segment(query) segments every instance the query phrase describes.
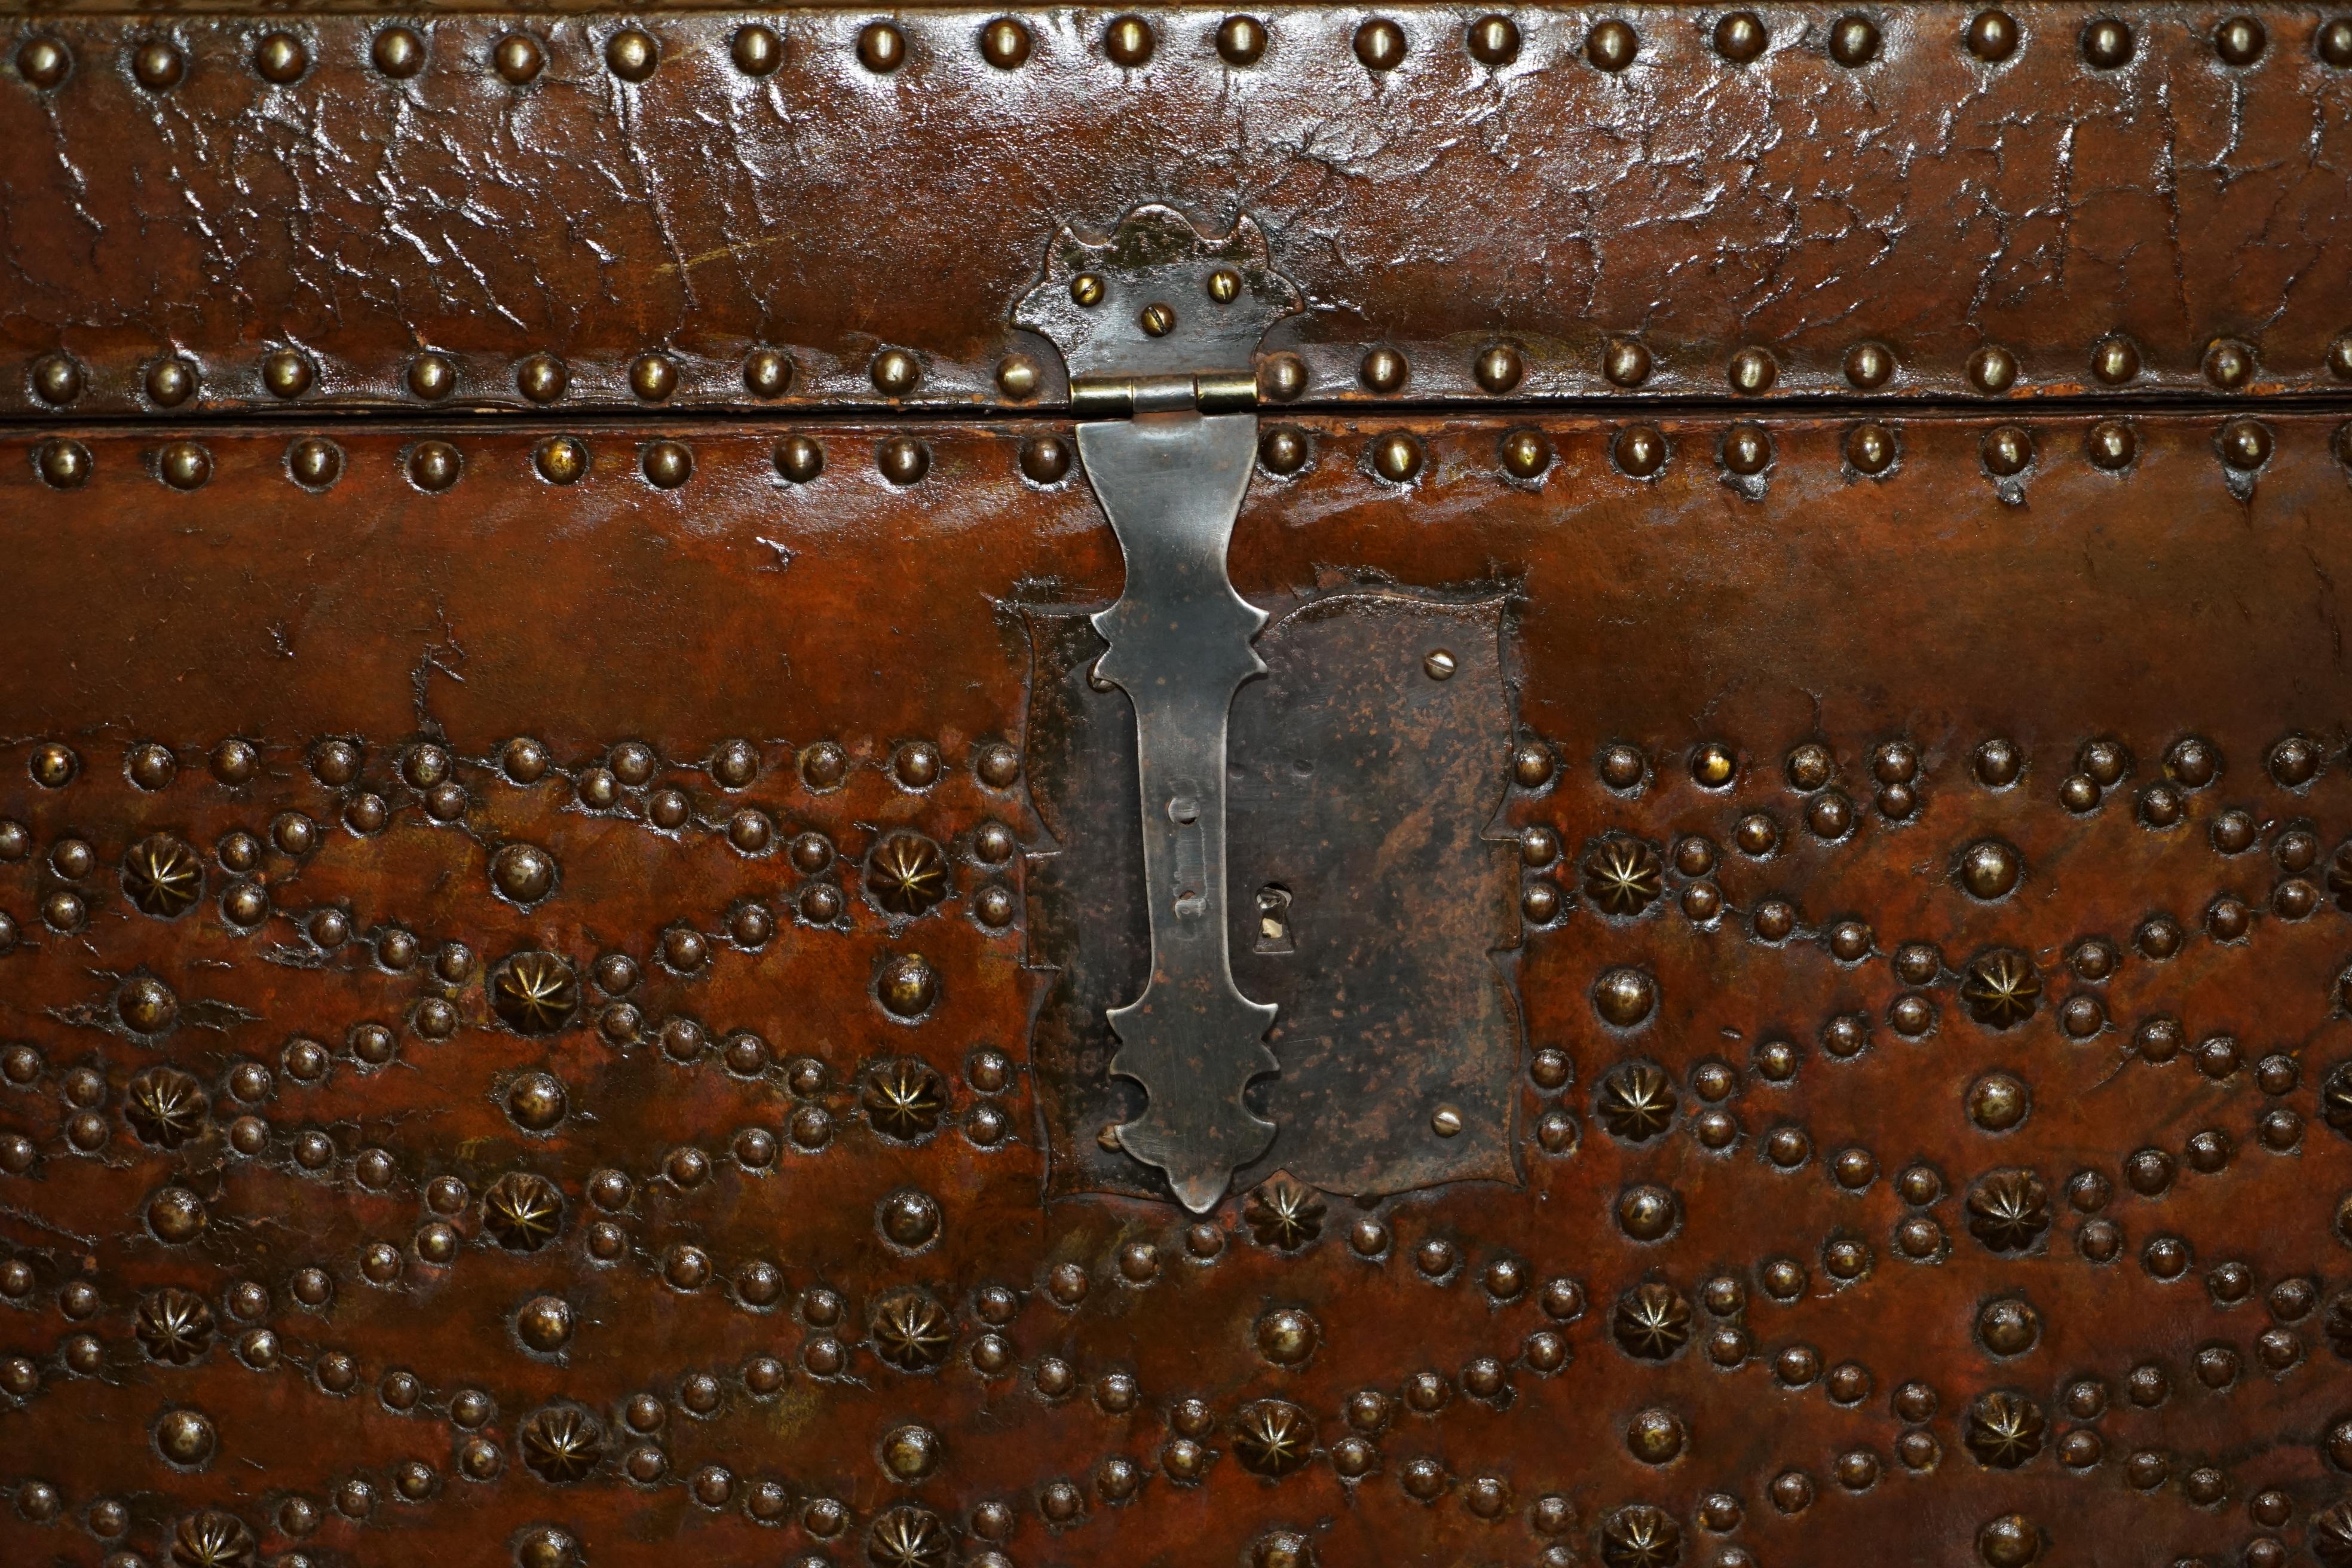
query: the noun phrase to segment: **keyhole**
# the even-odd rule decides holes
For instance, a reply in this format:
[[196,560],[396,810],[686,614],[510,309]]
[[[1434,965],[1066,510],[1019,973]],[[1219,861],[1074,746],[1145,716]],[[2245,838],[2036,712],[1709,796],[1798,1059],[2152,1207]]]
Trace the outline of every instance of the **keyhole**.
[[1290,921],[1291,892],[1278,884],[1268,884],[1256,894],[1257,930],[1253,951],[1262,953],[1286,954],[1295,951]]

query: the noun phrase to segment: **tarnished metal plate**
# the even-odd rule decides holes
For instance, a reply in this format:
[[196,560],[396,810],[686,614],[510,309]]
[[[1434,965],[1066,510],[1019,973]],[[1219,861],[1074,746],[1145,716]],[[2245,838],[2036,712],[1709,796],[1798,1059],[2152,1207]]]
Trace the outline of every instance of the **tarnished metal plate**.
[[[1293,1535],[1323,1563],[2341,1560],[2348,1526],[2346,918],[2336,859],[2352,821],[2337,586],[2352,570],[2339,421],[2179,410],[2130,420],[1796,419],[1301,421],[1271,437],[1235,533],[1234,585],[1276,609],[1354,584],[1510,585],[1516,723],[1471,828],[1549,829],[1521,850],[1516,1147],[1524,1185],[1459,1182],[1366,1202],[1273,1179],[1196,1221],[1148,1198],[1055,1194],[1029,1026],[1050,981],[1026,966],[1034,701],[1020,604],[1108,604],[1121,586],[1108,529],[1034,427],[821,426],[822,472],[772,428],[583,426],[587,470],[566,487],[540,477],[548,428],[217,430],[195,439],[95,425],[0,443],[7,584],[0,895],[15,942],[0,961],[0,1560],[214,1563],[829,1561],[912,1568],[996,1552],[1015,1563],[1270,1562]],[[173,910],[180,856],[201,864],[201,898]]]

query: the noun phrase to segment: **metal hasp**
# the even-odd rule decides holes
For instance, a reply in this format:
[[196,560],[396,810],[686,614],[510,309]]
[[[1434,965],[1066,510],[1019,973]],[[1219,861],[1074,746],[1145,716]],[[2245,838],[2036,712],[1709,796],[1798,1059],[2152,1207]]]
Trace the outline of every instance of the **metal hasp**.
[[1226,877],[1227,724],[1234,690],[1266,668],[1250,645],[1267,617],[1235,594],[1227,574],[1227,548],[1255,458],[1256,422],[1254,401],[1253,353],[1268,325],[1300,308],[1299,290],[1270,268],[1263,235],[1246,216],[1218,239],[1164,205],[1133,210],[1107,240],[1088,240],[1064,227],[1050,248],[1045,279],[1016,308],[1013,321],[1052,339],[1064,355],[1076,410],[1129,416],[1079,424],[1079,460],[1120,542],[1127,570],[1121,599],[1091,621],[1108,646],[1096,672],[1128,693],[1135,711],[1152,969],[1140,997],[1106,1015],[1121,1046],[1111,1067],[1146,1089],[1146,1111],[1115,1130],[1124,1151],[1164,1173],[1179,1201],[1197,1214],[1222,1200],[1234,1170],[1264,1152],[1276,1129],[1244,1103],[1249,1082],[1279,1066],[1264,1041],[1277,1010],[1243,996],[1231,975]]

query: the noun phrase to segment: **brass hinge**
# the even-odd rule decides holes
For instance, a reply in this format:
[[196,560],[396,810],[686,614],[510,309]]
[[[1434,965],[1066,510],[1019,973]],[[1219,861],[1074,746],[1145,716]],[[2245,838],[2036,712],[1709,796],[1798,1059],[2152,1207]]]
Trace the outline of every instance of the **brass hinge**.
[[1115,376],[1073,376],[1069,383],[1071,413],[1080,419],[1118,418],[1150,413],[1197,412],[1204,415],[1254,412],[1259,399],[1255,372],[1212,372],[1207,373]]

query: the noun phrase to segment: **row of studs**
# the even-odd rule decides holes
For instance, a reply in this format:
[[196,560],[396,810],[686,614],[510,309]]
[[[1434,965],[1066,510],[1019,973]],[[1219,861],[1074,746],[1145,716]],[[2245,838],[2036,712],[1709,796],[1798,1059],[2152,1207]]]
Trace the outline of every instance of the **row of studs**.
[[[152,92],[169,91],[185,79],[190,62],[184,46],[168,37],[151,37],[135,43],[129,62],[134,80]],[[1884,41],[1880,26],[1865,14],[1848,13],[1829,23],[1824,52],[1838,66],[1857,69],[1879,59]],[[1735,68],[1755,62],[1770,46],[1770,30],[1755,12],[1742,10],[1720,16],[1709,35],[1715,52]],[[648,80],[660,64],[661,44],[639,26],[613,31],[603,47],[604,64],[614,77],[632,84]],[[2021,27],[2007,12],[1988,8],[1970,20],[1958,41],[1979,61],[1997,65],[2013,58],[2024,39]],[[293,32],[274,29],[257,42],[250,60],[257,74],[270,84],[288,85],[300,79],[311,64],[309,46]],[[2082,58],[2094,69],[2113,70],[2131,62],[2140,43],[2128,22],[2098,16],[2083,26],[2078,40]],[[1595,24],[1584,36],[1580,52],[1596,69],[1615,74],[1633,65],[1643,47],[1633,26],[1613,17]],[[369,55],[375,68],[393,80],[412,79],[425,68],[428,46],[415,28],[394,25],[375,34]],[[491,46],[486,63],[516,87],[536,80],[550,61],[547,44],[527,30],[504,34]],[[1374,16],[1355,29],[1351,49],[1365,68],[1381,74],[1402,66],[1411,47],[1404,29],[1391,19]],[[1130,14],[1111,19],[1099,38],[1104,58],[1126,69],[1145,66],[1157,50],[1158,36],[1150,21]],[[1499,68],[1517,61],[1524,40],[1515,20],[1495,13],[1471,23],[1463,38],[1469,55],[1484,65]],[[984,25],[975,38],[982,58],[1001,70],[1019,69],[1030,58],[1035,40],[1024,22],[1003,16]],[[22,79],[42,90],[56,88],[70,74],[74,61],[67,44],[48,36],[35,36],[19,47],[16,64]],[[772,26],[756,22],[736,29],[729,51],[739,71],[765,78],[783,65],[785,42]],[[1269,41],[1268,25],[1255,16],[1237,15],[1226,17],[1213,34],[1216,53],[1228,67],[1252,67],[1263,57]],[[2221,22],[2210,36],[2215,56],[2231,68],[2252,67],[2267,49],[2267,31],[2252,16],[2236,16]],[[855,50],[861,66],[877,75],[895,72],[909,58],[908,36],[894,21],[875,21],[859,31]],[[2352,18],[2336,18],[2316,30],[2315,57],[2334,68],[2352,68]]]
[[[1637,424],[1619,427],[1608,441],[1612,465],[1627,477],[1649,480],[1664,471],[1673,454],[1673,442],[1654,426]],[[2275,451],[2274,435],[2263,421],[2242,417],[2224,423],[2216,433],[2215,450],[2229,471],[2242,476],[2263,469]],[[404,450],[401,463],[411,484],[426,492],[446,491],[462,478],[467,461],[456,444],[436,438],[416,442]],[[1716,450],[1719,464],[1735,479],[1757,482],[1776,459],[1771,437],[1762,426],[1744,424],[1730,426]],[[333,441],[311,436],[292,442],[284,458],[287,476],[305,489],[323,491],[342,478],[346,456]],[[1410,484],[1428,460],[1423,442],[1407,432],[1390,432],[1370,437],[1364,453],[1370,472],[1391,484]],[[1885,424],[1854,425],[1843,444],[1844,461],[1855,473],[1878,478],[1894,470],[1900,455],[1900,437]],[[213,477],[213,456],[202,442],[179,439],[155,449],[151,468],[159,481],[180,490],[198,489]],[[80,441],[56,437],[33,449],[34,468],[47,484],[62,490],[79,488],[89,479],[97,459]],[[2014,480],[2037,460],[2037,447],[2031,431],[2007,424],[1987,432],[1981,442],[1982,467],[1997,480]],[[1538,481],[1556,462],[1552,440],[1538,429],[1517,428],[1501,437],[1499,468],[1516,481]],[[641,445],[638,468],[647,484],[665,490],[685,486],[695,471],[693,449],[680,439],[658,438]],[[876,470],[894,486],[911,486],[929,475],[932,457],[928,444],[912,437],[891,437],[875,444]],[[532,468],[546,483],[569,486],[588,476],[592,460],[585,442],[569,436],[549,438],[535,448]],[[2138,454],[2138,439],[2128,421],[2104,420],[2091,426],[2084,438],[2084,456],[2095,467],[2111,473],[2130,468]],[[1069,441],[1045,434],[1021,442],[1018,469],[1030,483],[1050,487],[1067,478],[1074,458]],[[1296,427],[1276,425],[1261,437],[1259,460],[1268,474],[1286,479],[1305,469],[1313,452],[1312,437]],[[774,449],[774,467],[781,477],[798,485],[815,480],[826,467],[824,443],[805,435],[788,437]],[[2352,467],[2352,423],[2339,427],[2331,444],[2338,460]]]

